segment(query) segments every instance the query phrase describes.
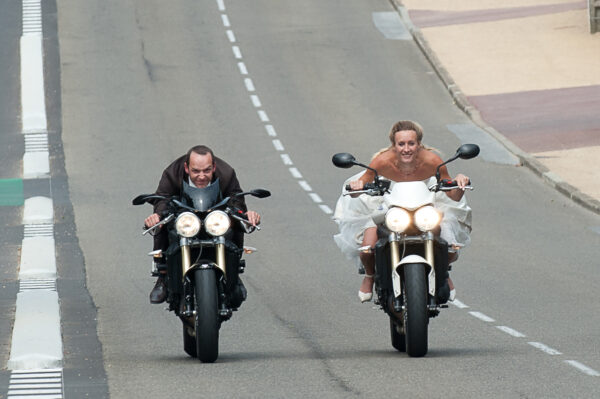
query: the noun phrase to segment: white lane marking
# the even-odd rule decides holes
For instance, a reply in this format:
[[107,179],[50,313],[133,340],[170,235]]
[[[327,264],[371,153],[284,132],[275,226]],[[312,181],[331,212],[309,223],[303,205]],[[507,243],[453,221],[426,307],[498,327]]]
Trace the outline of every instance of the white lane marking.
[[412,36],[402,21],[399,14],[393,10],[389,12],[372,12],[372,18],[373,22],[377,29],[383,34],[386,39],[397,40],[406,40],[404,41],[412,40]]
[[48,152],[49,149],[48,144],[48,137],[47,133],[36,133],[32,134],[25,134],[25,152]]
[[219,11],[225,11],[225,7],[224,2],[223,0],[217,0],[217,3]]
[[21,292],[17,294],[16,310],[10,357],[7,367],[14,370],[18,370],[38,368],[54,368],[62,366],[62,347],[58,295],[57,291],[42,290]]
[[22,133],[42,133],[47,132],[47,126],[44,87],[43,62],[43,46],[41,33],[41,29],[39,34],[34,34],[21,37],[20,42],[21,66],[21,95],[22,129]]
[[255,90],[254,84],[250,78],[245,78],[244,81],[245,86],[248,92],[254,92]]
[[235,43],[236,41],[235,35],[234,34],[232,30],[228,30],[227,29],[226,34],[228,38],[231,43]]
[[262,106],[261,102],[258,96],[256,95],[252,95],[250,96],[253,106],[257,108],[258,108]]
[[269,136],[274,137],[278,136],[277,135],[275,130],[273,126],[268,124],[269,125],[265,125],[265,128]]
[[495,320],[484,314],[479,312],[476,312],[472,311],[474,312],[469,312],[471,315],[485,322],[494,322]]
[[19,281],[19,292],[23,292],[37,290],[44,290],[55,291],[57,290],[56,285],[56,279],[26,279]]
[[41,178],[48,177],[50,172],[49,161],[49,151],[43,151],[39,152],[26,152],[23,157],[23,179],[36,179]]
[[24,224],[24,238],[37,237],[39,236],[44,237],[54,237],[53,223],[37,223],[35,224]]
[[542,343],[538,342],[528,342],[528,344],[550,355],[561,355],[562,353],[557,350],[550,347]]
[[597,377],[600,376],[599,372],[593,369],[592,369],[585,365],[577,361],[573,360],[566,360],[565,362],[578,369],[588,375]]
[[284,149],[284,148],[280,140],[276,139],[274,140],[272,140],[273,145],[276,150],[279,151],[283,151]]
[[298,179],[302,178],[302,175],[297,168],[293,167],[291,168],[289,168],[289,170],[293,177]]
[[224,27],[231,27],[230,22],[227,15],[226,14],[222,14],[221,16]]
[[293,165],[293,163],[291,159],[288,154],[281,154],[282,162],[283,160],[284,165]]
[[244,63],[242,62],[240,62],[237,64],[240,72],[240,74],[244,75],[248,75],[248,71]]
[[319,206],[322,211],[328,215],[333,213],[333,212],[327,205],[321,204]]
[[33,35],[42,35],[42,29],[41,6],[40,0],[24,0],[22,4],[22,36]]
[[263,110],[262,110],[257,111],[257,112],[261,121],[264,122],[268,122],[270,121],[265,111]]
[[306,191],[308,192],[312,192],[312,188],[311,187],[305,180],[302,180],[298,182],[301,187]]
[[323,202],[321,198],[317,193],[312,192],[308,194],[314,202],[318,204]]
[[453,300],[455,301],[450,301],[451,304],[459,308],[460,309],[465,309],[470,307],[468,306],[459,300],[457,299]]
[[238,46],[232,46],[232,50],[235,58],[238,59],[242,59],[242,55],[240,50]]
[[498,329],[508,334],[518,338],[525,337],[525,335],[507,326],[496,326]]
[[22,242],[19,275],[19,279],[45,278],[56,278],[56,265],[55,242],[53,237],[39,237],[24,238]]
[[24,225],[31,224],[40,224],[53,223],[54,214],[53,207],[53,202],[51,198],[40,196],[27,198],[24,202],[23,220],[22,221]]

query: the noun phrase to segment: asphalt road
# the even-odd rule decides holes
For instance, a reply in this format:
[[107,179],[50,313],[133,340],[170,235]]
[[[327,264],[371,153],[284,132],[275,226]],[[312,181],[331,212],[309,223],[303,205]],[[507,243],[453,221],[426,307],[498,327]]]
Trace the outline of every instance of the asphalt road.
[[[487,161],[484,157],[452,164],[449,171],[469,174],[477,189],[468,196],[474,211],[473,241],[453,270],[459,298],[468,308],[451,307],[430,323],[430,351],[425,359],[411,359],[392,350],[386,315],[358,302],[356,291],[361,281],[330,239],[337,229],[322,204],[333,210],[342,182],[352,171],[334,169],[330,155],[347,150],[366,162],[375,151],[386,146],[389,128],[398,119],[414,119],[425,125],[425,142],[449,157],[461,143],[448,126],[473,127],[458,109],[412,41],[387,39],[374,25],[373,13],[393,11],[387,0],[305,1],[90,1],[62,0],[57,3],[62,107],[62,141],[77,235],[84,259],[88,289],[97,308],[97,326],[111,398],[184,397],[377,397],[405,395],[418,398],[445,397],[594,397],[600,381],[565,362],[572,359],[592,370],[600,370],[600,323],[596,293],[600,280],[597,255],[600,219],[556,193],[524,168]],[[131,199],[137,194],[154,191],[163,168],[194,144],[205,143],[235,167],[244,188],[267,187],[274,195],[264,200],[249,199],[249,206],[263,214],[263,229],[246,239],[260,251],[250,257],[244,278],[250,298],[221,330],[221,354],[217,364],[203,365],[183,354],[180,322],[160,306],[148,304],[150,239],[140,235],[140,225],[151,208],[131,207]]]

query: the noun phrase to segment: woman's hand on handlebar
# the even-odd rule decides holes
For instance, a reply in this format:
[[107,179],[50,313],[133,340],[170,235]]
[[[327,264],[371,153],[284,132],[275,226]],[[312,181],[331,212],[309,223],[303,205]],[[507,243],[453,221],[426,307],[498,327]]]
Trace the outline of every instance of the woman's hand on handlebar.
[[356,181],[351,181],[347,187],[345,188],[349,191],[356,191],[363,190],[364,186],[364,182],[360,180],[354,180]]
[[467,176],[462,174],[459,174],[455,176],[454,181],[458,187],[459,188],[463,190],[464,190],[466,186],[470,184],[470,180]]

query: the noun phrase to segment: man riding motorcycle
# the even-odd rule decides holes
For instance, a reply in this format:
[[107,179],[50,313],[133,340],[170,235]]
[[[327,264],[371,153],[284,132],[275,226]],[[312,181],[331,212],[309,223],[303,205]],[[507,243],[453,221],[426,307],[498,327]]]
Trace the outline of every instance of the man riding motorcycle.
[[[215,189],[217,185],[220,198],[228,197],[242,192],[234,169],[223,160],[215,156],[211,149],[203,145],[199,145],[191,148],[188,152],[171,163],[163,172],[155,194],[165,196],[182,195],[186,189]],[[156,255],[154,259],[158,275],[156,283],[150,294],[150,303],[157,304],[164,302],[167,296],[167,290],[165,282],[166,266],[164,257]],[[230,286],[233,295],[237,298],[238,306],[246,297],[246,291],[241,280],[238,275],[238,270],[236,269],[228,271]],[[157,224],[166,208],[168,200],[156,200],[154,204],[154,213],[145,219],[145,224],[148,229]],[[260,223],[260,215],[253,211],[248,211],[243,197],[232,199],[232,205],[244,212],[250,223],[254,226]],[[154,236],[154,251],[168,249],[168,237],[166,229],[161,228]],[[240,229],[234,228],[230,231],[231,239],[239,248],[243,248],[243,233]]]

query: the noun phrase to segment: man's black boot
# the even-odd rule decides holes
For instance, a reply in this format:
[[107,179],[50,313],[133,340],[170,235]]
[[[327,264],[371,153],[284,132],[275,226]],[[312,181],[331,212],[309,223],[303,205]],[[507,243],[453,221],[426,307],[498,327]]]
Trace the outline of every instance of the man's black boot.
[[167,288],[164,279],[164,275],[161,273],[157,279],[156,283],[149,296],[151,304],[158,304],[162,303],[166,300],[167,294]]

